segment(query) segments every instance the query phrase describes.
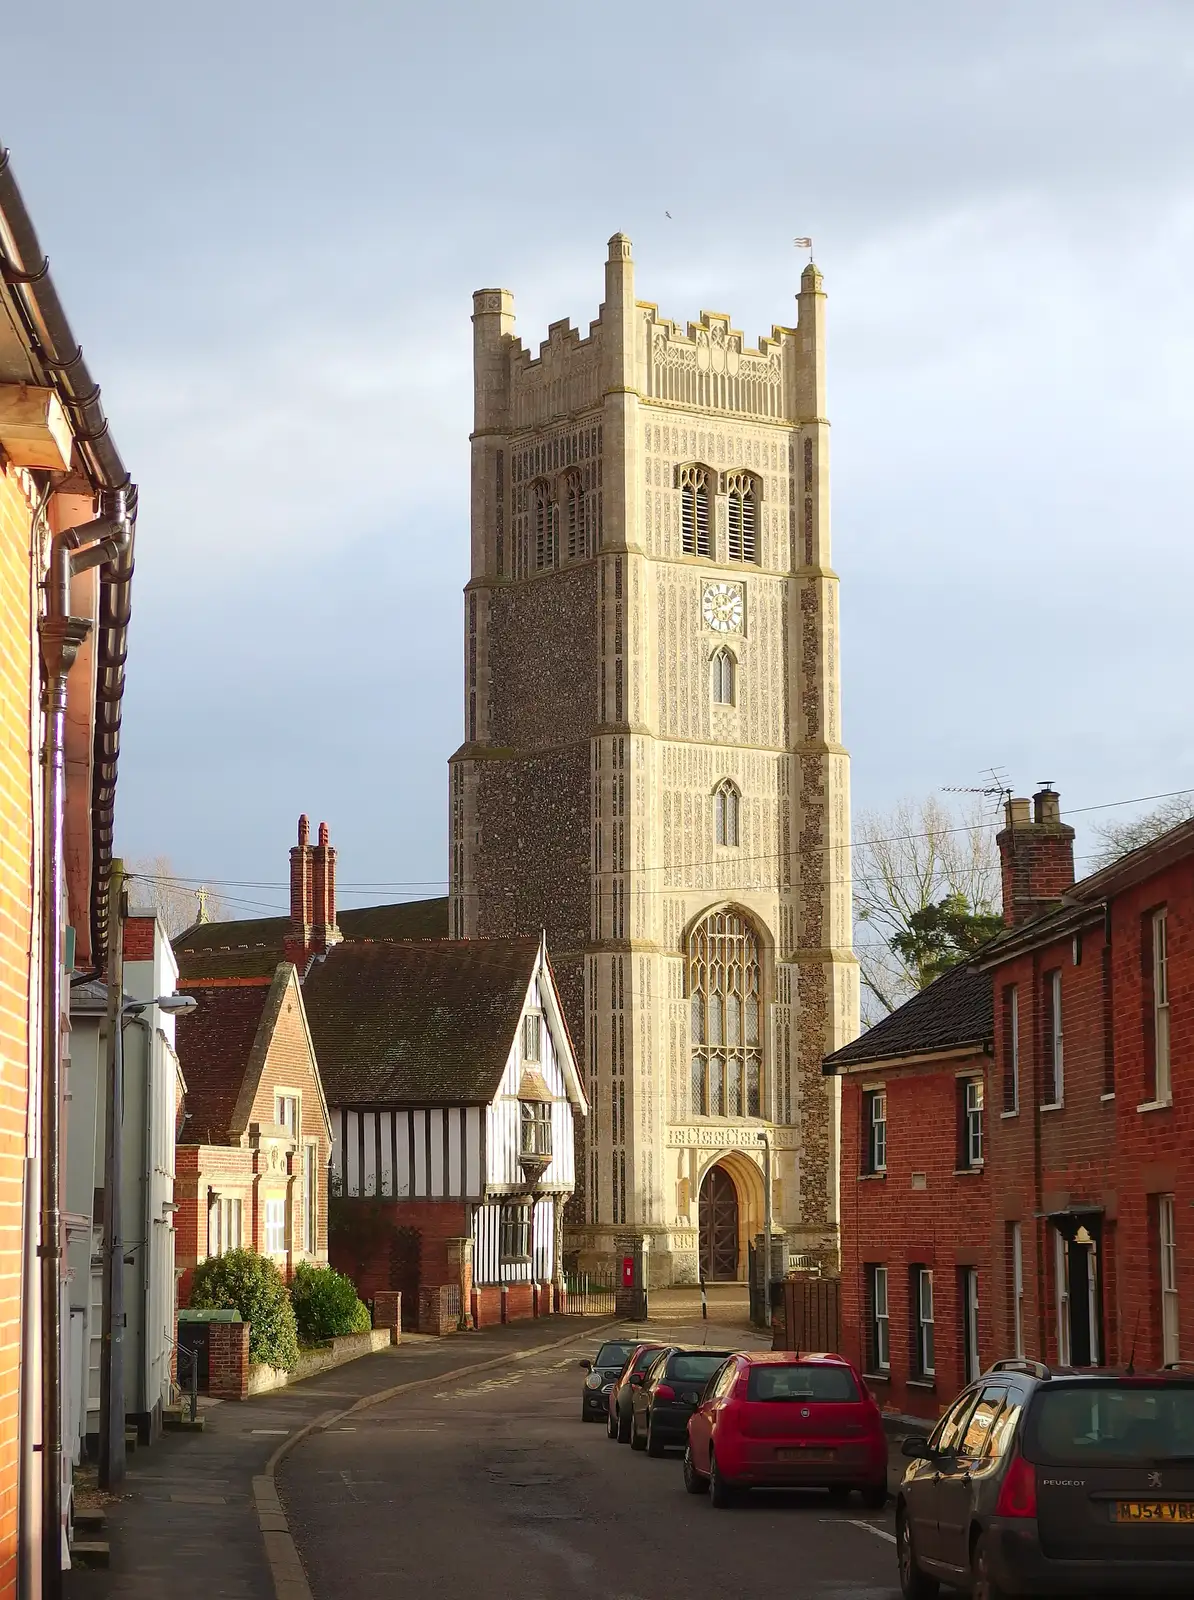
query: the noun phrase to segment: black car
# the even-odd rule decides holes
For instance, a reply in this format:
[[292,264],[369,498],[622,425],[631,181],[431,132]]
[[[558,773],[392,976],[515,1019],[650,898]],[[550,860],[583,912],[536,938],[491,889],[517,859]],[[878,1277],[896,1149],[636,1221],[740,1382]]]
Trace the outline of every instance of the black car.
[[695,1347],[671,1347],[660,1350],[644,1373],[641,1385],[631,1389],[631,1417],[630,1442],[632,1450],[645,1450],[653,1457],[662,1456],[668,1446],[683,1448],[686,1444],[688,1420],[699,1404],[708,1382],[733,1352]]
[[988,1600],[1014,1595],[1087,1596],[1127,1592],[1140,1596],[1194,1594],[1194,1372],[1049,1369],[1039,1363],[1017,1359],[998,1362],[956,1400],[928,1438],[906,1439],[902,1453],[913,1458],[897,1495],[897,1540],[901,1588],[906,1600],[932,1600],[942,1582]]
[[634,1344],[608,1398],[607,1431],[609,1437],[622,1443],[629,1442],[631,1421],[631,1393],[642,1381],[643,1374],[663,1346],[657,1341],[647,1341]]
[[581,1420],[586,1422],[604,1420],[608,1415],[609,1398],[616,1380],[634,1344],[631,1340],[619,1341],[608,1341],[602,1344],[593,1360],[582,1359],[578,1365],[588,1373],[583,1384]]

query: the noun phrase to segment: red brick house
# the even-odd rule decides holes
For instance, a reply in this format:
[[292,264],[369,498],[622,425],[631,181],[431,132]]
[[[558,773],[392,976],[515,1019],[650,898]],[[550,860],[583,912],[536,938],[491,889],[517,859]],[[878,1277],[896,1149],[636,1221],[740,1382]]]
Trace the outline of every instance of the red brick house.
[[282,961],[270,973],[229,977],[183,977],[178,988],[196,994],[198,1009],[177,1021],[176,1047],[187,1086],[176,1155],[176,1257],[181,1276],[180,1303],[186,1305],[195,1264],[240,1245],[271,1256],[289,1278],[299,1261],[327,1261],[328,1184],[331,1126],[295,965]]
[[[1016,1353],[1059,1365],[1154,1364],[1181,1358],[1194,1327],[1194,1279],[1188,1265],[1194,1174],[1179,1154],[1194,1132],[1194,1037],[1183,1007],[1194,986],[1194,823],[1184,824],[1077,884],[1073,880],[1073,830],[1062,822],[1058,796],[1048,788],[1029,800],[1011,800],[1000,835],[1006,929],[968,967],[948,974],[824,1064],[842,1077],[843,1343],[872,1371],[877,1340],[874,1267],[886,1267],[890,1334],[888,1366],[877,1374],[892,1408],[934,1417],[974,1366]],[[927,1268],[935,1370],[931,1385],[917,1363],[925,1320],[915,1292]],[[884,1183],[868,1184],[864,1170],[877,1103],[883,1113]],[[981,1104],[964,1085],[980,1078]],[[961,1020],[968,993],[974,1006],[970,1023]],[[861,1152],[852,1174],[848,1152]]]

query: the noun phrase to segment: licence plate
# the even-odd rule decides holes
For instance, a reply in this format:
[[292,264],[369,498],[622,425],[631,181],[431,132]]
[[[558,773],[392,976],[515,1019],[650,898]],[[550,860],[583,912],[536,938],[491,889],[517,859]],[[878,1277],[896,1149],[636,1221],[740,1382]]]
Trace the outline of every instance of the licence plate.
[[781,1448],[776,1450],[776,1459],[780,1461],[793,1462],[819,1462],[832,1460],[835,1454],[834,1449],[818,1448]]
[[1118,1523],[1138,1524],[1147,1523],[1170,1524],[1194,1524],[1194,1501],[1119,1501],[1114,1504],[1113,1520]]

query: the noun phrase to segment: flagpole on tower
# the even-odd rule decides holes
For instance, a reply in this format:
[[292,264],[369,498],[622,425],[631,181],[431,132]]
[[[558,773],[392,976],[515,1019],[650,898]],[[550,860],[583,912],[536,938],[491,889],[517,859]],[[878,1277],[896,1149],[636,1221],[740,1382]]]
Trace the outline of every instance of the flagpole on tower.
[[807,249],[809,252],[809,258],[810,264],[813,260],[813,239],[810,237],[796,237],[793,242],[795,247],[799,249]]

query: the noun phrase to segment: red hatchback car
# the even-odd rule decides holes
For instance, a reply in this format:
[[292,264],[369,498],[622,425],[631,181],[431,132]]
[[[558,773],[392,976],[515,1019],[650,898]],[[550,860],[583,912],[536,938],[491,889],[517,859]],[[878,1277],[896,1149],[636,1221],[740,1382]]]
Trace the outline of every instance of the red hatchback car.
[[857,1489],[870,1509],[882,1508],[887,1498],[888,1447],[879,1410],[857,1370],[841,1355],[777,1351],[737,1353],[712,1377],[697,1411],[690,1417],[684,1464],[685,1487],[694,1495],[708,1490],[714,1506],[730,1505],[738,1491],[754,1488],[825,1488],[840,1499]]

